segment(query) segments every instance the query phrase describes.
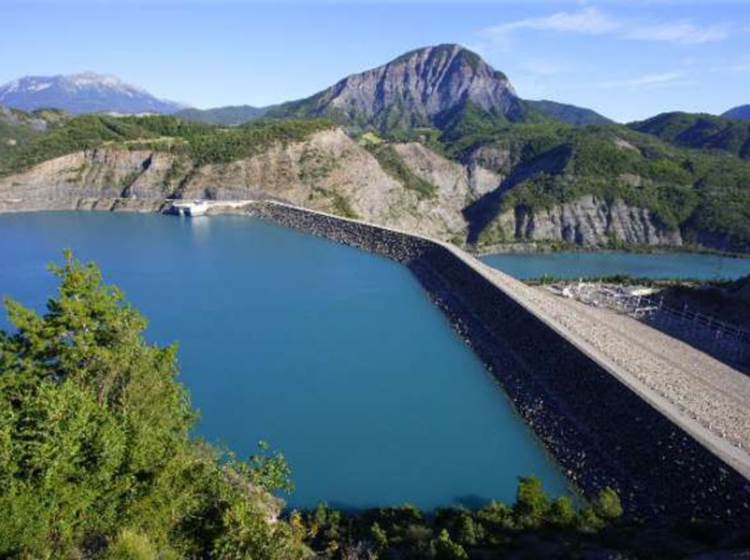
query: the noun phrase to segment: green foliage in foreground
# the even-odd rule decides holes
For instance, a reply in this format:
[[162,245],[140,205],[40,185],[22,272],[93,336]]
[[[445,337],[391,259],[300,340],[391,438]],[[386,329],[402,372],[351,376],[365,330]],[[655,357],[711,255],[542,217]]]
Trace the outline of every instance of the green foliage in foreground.
[[176,348],[148,345],[142,337],[147,321],[124,301],[121,291],[103,284],[97,267],[80,264],[67,255],[65,265],[53,270],[60,281],[59,293],[49,301],[43,317],[13,301],[5,302],[14,333],[0,332],[0,558],[164,558],[195,557],[281,559],[300,557],[304,550],[285,521],[271,523],[280,506],[269,492],[287,486],[288,471],[282,457],[269,454],[266,449],[246,463],[189,437],[196,416],[183,386],[177,382]]
[[333,559],[352,558],[421,558],[455,560],[473,558],[496,557],[486,555],[506,553],[518,546],[514,543],[540,531],[547,532],[561,538],[573,541],[585,534],[592,535],[618,521],[623,512],[617,494],[610,489],[603,490],[590,506],[578,510],[568,496],[552,500],[544,493],[541,482],[536,477],[520,478],[516,501],[513,507],[494,501],[475,511],[462,508],[441,508],[428,516],[410,504],[401,507],[372,509],[359,513],[341,513],[322,504],[313,511],[305,513],[292,512],[289,522],[320,557]]

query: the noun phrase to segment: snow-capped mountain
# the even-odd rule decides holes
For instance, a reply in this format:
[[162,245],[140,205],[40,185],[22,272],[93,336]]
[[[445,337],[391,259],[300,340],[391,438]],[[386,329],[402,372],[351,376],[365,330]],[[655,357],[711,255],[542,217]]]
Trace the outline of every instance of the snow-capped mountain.
[[71,113],[110,112],[131,114],[138,113],[173,113],[185,108],[185,105],[166,100],[158,99],[145,90],[128,84],[114,76],[88,72],[72,75],[42,76],[29,76],[18,79],[0,86],[0,105],[28,111],[40,108],[53,108],[62,109]]

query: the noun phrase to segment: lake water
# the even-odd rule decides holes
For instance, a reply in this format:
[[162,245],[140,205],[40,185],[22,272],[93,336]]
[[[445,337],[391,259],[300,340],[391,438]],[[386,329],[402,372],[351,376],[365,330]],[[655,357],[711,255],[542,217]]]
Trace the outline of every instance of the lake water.
[[499,254],[482,257],[483,261],[492,266],[520,279],[540,278],[545,275],[562,278],[597,277],[617,275],[628,275],[632,277],[697,279],[699,280],[734,279],[750,273],[750,258],[735,258],[704,254],[686,253],[647,254],[612,252],[560,252],[558,253]]
[[[215,217],[186,220],[168,216],[70,212],[0,215],[0,291],[40,310],[56,285],[45,264],[61,260],[62,248],[72,248],[79,259],[97,261],[107,281],[123,287],[128,297],[150,320],[148,337],[163,344],[178,340],[182,377],[202,415],[197,432],[247,457],[261,438],[288,456],[297,488],[288,501],[294,506],[311,506],[323,499],[342,508],[400,504],[408,501],[425,508],[458,503],[474,505],[492,498],[512,502],[518,475],[537,474],[554,495],[566,491],[566,482],[524,423],[514,413],[506,397],[405,268],[377,256],[244,217]],[[8,328],[4,313],[0,325]]]

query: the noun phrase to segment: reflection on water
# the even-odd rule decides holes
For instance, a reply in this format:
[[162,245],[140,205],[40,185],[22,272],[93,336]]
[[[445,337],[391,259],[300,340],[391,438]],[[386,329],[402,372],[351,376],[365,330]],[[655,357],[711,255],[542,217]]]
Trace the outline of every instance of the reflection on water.
[[210,231],[212,220],[212,218],[208,216],[201,216],[191,217],[181,216],[179,218],[189,229],[194,236],[198,239],[202,239],[206,238],[210,235]]

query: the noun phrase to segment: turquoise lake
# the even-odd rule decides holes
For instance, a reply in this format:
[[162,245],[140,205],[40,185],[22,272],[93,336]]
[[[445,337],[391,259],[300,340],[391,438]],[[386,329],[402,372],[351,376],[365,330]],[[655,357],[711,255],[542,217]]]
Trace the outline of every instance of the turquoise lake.
[[[426,509],[449,504],[478,505],[490,499],[513,501],[518,475],[537,474],[552,494],[567,492],[566,481],[527,427],[514,412],[506,396],[404,267],[373,255],[245,217],[216,217],[187,220],[169,216],[71,212],[0,215],[0,292],[41,310],[56,286],[45,264],[60,260],[63,248],[72,248],[79,259],[97,261],[107,281],[121,286],[130,301],[150,319],[148,339],[161,343],[178,342],[182,381],[189,387],[194,405],[202,411],[197,433],[244,456],[253,452],[258,440],[264,439],[287,455],[297,490],[287,499],[293,507],[312,506],[322,499],[338,507],[362,507],[410,502]],[[0,326],[8,327],[4,314]]]
[[483,261],[490,265],[518,278],[525,279],[539,278],[545,275],[573,279],[581,277],[598,277],[624,274],[633,277],[658,278],[676,278],[706,280],[725,279],[734,279],[750,273],[750,258],[734,258],[715,255],[692,253],[675,253],[649,254],[610,252],[560,252],[556,253],[515,254],[499,254],[482,257]]

